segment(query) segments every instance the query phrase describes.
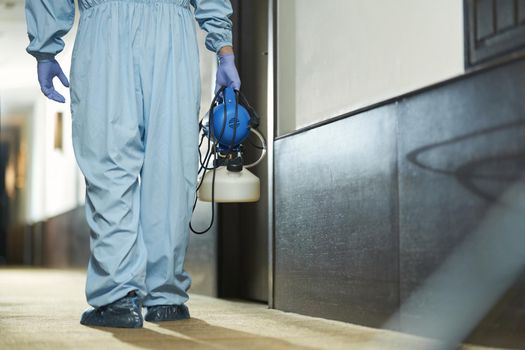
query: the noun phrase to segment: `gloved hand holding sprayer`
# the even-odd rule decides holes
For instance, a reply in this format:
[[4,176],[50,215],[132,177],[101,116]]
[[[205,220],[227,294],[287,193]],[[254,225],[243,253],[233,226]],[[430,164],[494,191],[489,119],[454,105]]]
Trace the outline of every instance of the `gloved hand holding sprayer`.
[[[215,96],[207,114],[208,118],[203,120],[199,125],[202,134],[199,147],[200,168],[198,172],[200,176],[197,188],[198,195],[195,199],[193,206],[194,211],[197,204],[197,198],[207,202],[212,202],[210,225],[202,231],[196,231],[190,223],[190,230],[198,235],[206,232],[212,227],[214,220],[214,203],[249,202],[258,201],[260,196],[260,179],[246,169],[254,166],[261,162],[266,153],[266,142],[262,134],[257,131],[259,124],[259,118],[257,114],[240,91],[240,79],[235,65],[233,52],[228,48],[226,52],[220,55],[215,90]],[[260,146],[249,141],[252,146],[261,151],[259,159],[249,164],[244,164],[243,149],[242,143],[248,139],[251,131],[260,139]],[[200,150],[204,137],[209,138],[206,153],[203,160]],[[213,165],[209,166],[213,155]]]

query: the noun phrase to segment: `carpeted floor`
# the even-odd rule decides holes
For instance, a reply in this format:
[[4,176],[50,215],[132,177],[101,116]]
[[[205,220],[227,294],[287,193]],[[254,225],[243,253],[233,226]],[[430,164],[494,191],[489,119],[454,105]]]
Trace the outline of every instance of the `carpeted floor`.
[[[102,349],[106,350],[121,349],[263,349],[268,350],[323,349],[427,349],[433,344],[427,340],[391,332],[267,309],[265,305],[245,302],[229,301],[193,295],[189,303],[192,320],[169,322],[158,325],[145,322],[144,329],[133,330],[85,327],[79,324],[79,316],[87,306],[84,299],[84,274],[79,271],[32,269],[0,269],[0,349]],[[482,349],[465,345],[463,349]]]

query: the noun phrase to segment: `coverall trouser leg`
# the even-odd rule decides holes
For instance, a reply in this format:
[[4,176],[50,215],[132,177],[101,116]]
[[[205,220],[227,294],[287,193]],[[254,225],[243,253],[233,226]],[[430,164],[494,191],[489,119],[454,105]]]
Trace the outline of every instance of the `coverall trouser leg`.
[[200,82],[198,50],[193,15],[188,7],[188,0],[80,0],[81,18],[72,58],[71,79],[73,144],[77,161],[86,181],[86,218],[91,229],[90,256],[86,286],[88,304],[97,307],[108,304],[124,296],[131,290],[136,290],[146,306],[166,304],[181,304],[186,301],[191,279],[184,269],[184,260],[189,238],[189,224],[195,192],[198,163],[198,118],[200,98]]

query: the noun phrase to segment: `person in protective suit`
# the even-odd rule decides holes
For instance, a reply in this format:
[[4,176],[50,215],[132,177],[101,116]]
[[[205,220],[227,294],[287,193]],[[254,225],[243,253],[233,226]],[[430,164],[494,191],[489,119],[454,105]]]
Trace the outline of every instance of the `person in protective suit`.
[[[143,326],[142,306],[148,308],[144,320],[155,322],[190,318],[186,304],[191,280],[183,265],[189,238],[189,225],[195,193],[198,167],[198,117],[200,101],[199,57],[195,21],[207,32],[206,47],[218,55],[216,91],[222,86],[240,89],[240,80],[235,66],[232,45],[232,8],[229,0],[77,0],[80,11],[80,20],[72,55],[71,88],[72,133],[75,156],[86,182],[86,218],[91,229],[90,246],[91,253],[87,270],[86,297],[92,307],[82,314],[81,323],[85,325],[135,328]],[[30,42],[27,51],[37,59],[37,73],[42,92],[50,99],[64,103],[65,99],[54,89],[52,80],[55,76],[68,88],[70,83],[54,57],[65,47],[62,38],[73,26],[75,7],[74,0],[26,0],[26,17]]]

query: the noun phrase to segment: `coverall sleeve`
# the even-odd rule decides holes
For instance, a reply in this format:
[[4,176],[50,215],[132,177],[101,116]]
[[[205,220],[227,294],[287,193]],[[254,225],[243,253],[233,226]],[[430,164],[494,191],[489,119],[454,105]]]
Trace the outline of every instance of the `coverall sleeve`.
[[223,46],[232,46],[232,22],[230,18],[233,12],[230,0],[189,0],[195,9],[195,18],[201,28],[207,32],[205,44],[210,51],[217,53]]
[[75,10],[74,0],[26,0],[25,5],[27,28],[30,43],[26,50],[30,54],[34,56],[37,60],[50,59],[63,50],[64,46],[63,36],[73,27]]

